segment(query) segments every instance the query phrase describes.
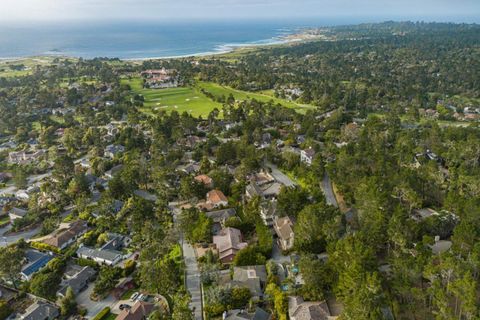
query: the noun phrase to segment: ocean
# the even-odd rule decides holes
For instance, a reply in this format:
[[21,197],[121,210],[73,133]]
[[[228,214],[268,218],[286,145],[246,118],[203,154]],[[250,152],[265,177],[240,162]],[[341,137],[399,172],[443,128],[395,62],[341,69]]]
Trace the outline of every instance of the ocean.
[[0,59],[35,56],[56,55],[88,58],[101,57],[128,59],[134,59],[187,56],[226,52],[236,47],[250,45],[260,45],[281,43],[284,36],[295,33],[304,28],[332,25],[356,23],[349,19],[339,19],[327,21],[324,19],[318,20],[278,21],[264,21],[168,22],[153,22],[123,21],[99,23],[77,22],[70,22],[50,24],[44,23],[0,25]]
[[[90,22],[86,21],[46,23],[0,23],[0,59],[15,58],[34,56],[56,55],[89,58],[102,57],[129,59],[139,59],[173,57],[218,53],[230,51],[235,47],[251,45],[261,45],[281,43],[284,36],[296,33],[305,28],[340,25],[355,24],[366,22],[380,22],[388,19],[383,18],[361,17],[333,17],[329,18],[280,20],[244,20],[222,21],[187,21],[165,22],[120,21]],[[400,18],[394,20],[409,20]]]

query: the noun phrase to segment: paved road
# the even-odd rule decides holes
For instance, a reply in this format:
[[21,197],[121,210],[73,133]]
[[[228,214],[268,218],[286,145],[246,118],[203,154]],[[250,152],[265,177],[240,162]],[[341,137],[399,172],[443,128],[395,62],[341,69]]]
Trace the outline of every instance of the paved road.
[[[186,277],[185,281],[187,289],[191,296],[191,301],[189,306],[194,314],[195,320],[203,320],[202,303],[201,284],[200,273],[197,262],[194,250],[192,246],[188,242],[183,240],[183,235],[181,235],[179,242],[182,247],[183,254],[186,267]],[[173,213],[173,219],[175,224],[177,223],[177,219],[179,214],[180,214],[180,210],[176,207],[176,203],[169,203],[169,206]]]
[[94,283],[90,283],[87,289],[78,294],[76,298],[77,303],[83,307],[87,309],[87,313],[86,317],[90,319],[92,318],[102,310],[106,307],[113,308],[117,301],[111,294],[106,298],[100,301],[94,301],[90,300],[90,296],[92,292],[94,287]]
[[183,251],[186,268],[186,286],[191,295],[190,309],[193,310],[194,314],[196,320],[203,320],[202,311],[202,298],[200,286],[200,274],[194,250],[192,246],[187,242],[183,240]]
[[271,170],[271,174],[275,179],[278,182],[286,186],[287,187],[292,187],[296,185],[292,180],[277,168],[278,167],[273,164],[269,163],[267,163],[267,168],[268,166]]
[[[30,230],[9,235],[4,234],[12,228],[11,223],[5,227],[0,229],[0,247],[3,247],[12,244],[16,242],[22,238],[26,241],[31,239],[41,231],[41,225],[35,228]],[[65,206],[65,211],[61,215],[62,218],[65,218],[72,211],[75,206],[71,205],[66,207]]]
[[333,190],[331,182],[329,177],[327,173],[325,173],[322,182],[322,189],[326,199],[327,204],[334,206],[338,208],[338,204],[335,196]]
[[11,225],[9,225],[5,227],[0,229],[0,247],[3,247],[16,242],[22,238],[26,240],[28,240],[40,232],[40,226],[36,228],[23,232],[7,236],[3,235],[11,229]]

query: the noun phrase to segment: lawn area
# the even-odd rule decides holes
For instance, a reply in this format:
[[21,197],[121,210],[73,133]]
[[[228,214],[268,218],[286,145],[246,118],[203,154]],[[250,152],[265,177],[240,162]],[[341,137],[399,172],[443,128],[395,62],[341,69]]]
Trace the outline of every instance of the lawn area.
[[184,87],[165,89],[146,89],[142,88],[142,83],[140,78],[133,79],[122,79],[122,84],[129,84],[135,93],[143,95],[145,100],[143,112],[151,114],[155,114],[155,111],[163,110],[170,111],[175,110],[182,114],[185,111],[195,116],[201,116],[206,117],[215,107],[221,110],[223,106],[219,103],[213,101],[200,92],[198,88]]
[[[51,64],[55,58],[53,57],[32,57],[30,58],[26,58],[6,60],[0,60],[0,77],[9,77],[22,76],[26,75],[31,74],[36,66],[41,65],[45,66]],[[22,70],[13,70],[9,67],[13,65],[22,65],[26,68]]]
[[215,107],[221,111],[222,109],[222,104],[212,100],[203,94],[200,90],[203,89],[218,97],[223,95],[227,97],[231,94],[238,100],[255,99],[262,102],[268,102],[273,99],[274,103],[279,103],[286,107],[293,108],[301,113],[305,113],[306,110],[314,107],[310,105],[304,105],[282,99],[273,97],[273,91],[268,91],[261,93],[253,93],[239,90],[209,82],[197,82],[194,87],[184,87],[165,89],[144,89],[140,78],[135,78],[129,79],[123,78],[121,84],[129,84],[134,93],[143,95],[145,101],[142,111],[154,115],[156,111],[163,110],[170,111],[175,110],[181,113],[185,111],[195,116],[201,116],[206,117]]
[[273,97],[273,91],[269,91],[269,90],[256,93],[238,90],[232,88],[209,82],[199,82],[196,84],[200,87],[216,96],[223,96],[228,97],[231,93],[235,98],[236,100],[240,100],[255,99],[262,102],[268,102],[272,100],[276,103],[278,103],[286,107],[293,108],[297,111],[301,113],[305,113],[307,109],[315,108],[312,105],[300,104],[290,101],[283,99]]

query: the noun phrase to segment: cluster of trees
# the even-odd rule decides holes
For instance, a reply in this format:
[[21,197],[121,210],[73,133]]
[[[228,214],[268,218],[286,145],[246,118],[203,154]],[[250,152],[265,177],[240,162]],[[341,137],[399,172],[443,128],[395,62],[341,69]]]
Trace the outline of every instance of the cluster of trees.
[[477,74],[470,72],[472,66],[479,66],[479,59],[475,47],[479,40],[479,27],[475,25],[461,25],[428,23],[384,23],[349,27],[335,27],[323,32],[334,41],[324,41],[258,51],[245,55],[234,61],[209,59],[203,61],[197,68],[201,79],[215,82],[248,91],[257,90],[276,89],[280,95],[284,88],[293,86],[301,89],[300,102],[316,104],[327,110],[334,106],[342,106],[348,110],[355,110],[400,104],[404,106],[425,107],[436,107],[439,96],[443,98],[457,94],[479,98]]

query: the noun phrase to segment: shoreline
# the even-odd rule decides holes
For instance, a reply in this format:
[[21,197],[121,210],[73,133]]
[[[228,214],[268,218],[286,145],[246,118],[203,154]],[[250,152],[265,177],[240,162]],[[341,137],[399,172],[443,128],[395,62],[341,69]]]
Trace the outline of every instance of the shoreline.
[[191,54],[184,54],[168,56],[148,57],[142,57],[122,58],[116,57],[100,56],[89,58],[60,54],[43,54],[20,57],[0,57],[0,64],[31,59],[53,59],[57,58],[70,59],[79,59],[81,58],[90,60],[97,58],[119,59],[122,61],[132,62],[139,61],[137,62],[152,60],[182,59],[187,58],[194,58],[216,56],[227,54],[242,50],[266,47],[287,45],[295,43],[301,43],[323,39],[319,35],[313,36],[307,32],[313,29],[304,29],[299,32],[283,35],[269,39],[264,39],[246,43],[228,43],[219,45],[211,51],[199,52]]

